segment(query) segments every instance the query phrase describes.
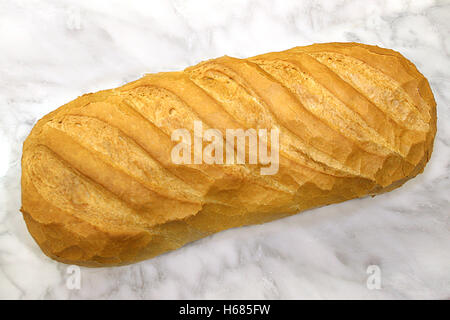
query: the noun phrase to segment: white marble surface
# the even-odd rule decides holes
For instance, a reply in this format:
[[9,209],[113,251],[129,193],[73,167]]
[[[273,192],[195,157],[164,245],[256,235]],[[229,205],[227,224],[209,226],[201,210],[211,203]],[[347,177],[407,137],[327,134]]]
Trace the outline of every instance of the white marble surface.
[[[60,1],[54,0],[32,1],[0,0],[0,298],[55,299],[78,298],[183,298],[254,298],[259,299],[340,298],[450,298],[450,58],[450,1],[211,1]],[[79,290],[69,290],[67,266],[53,261],[43,255],[28,233],[20,212],[20,162],[22,143],[35,121],[50,111],[84,93],[117,86],[140,77],[143,73],[181,69],[204,59],[225,55],[242,57],[314,43],[329,41],[357,41],[396,49],[412,60],[430,81],[438,106],[438,131],[433,156],[424,173],[393,192],[373,198],[367,198],[321,208],[268,224],[226,231],[154,259],[130,266],[105,269],[81,268],[81,285]],[[369,290],[366,285],[368,265],[378,265],[381,271],[381,290]]]

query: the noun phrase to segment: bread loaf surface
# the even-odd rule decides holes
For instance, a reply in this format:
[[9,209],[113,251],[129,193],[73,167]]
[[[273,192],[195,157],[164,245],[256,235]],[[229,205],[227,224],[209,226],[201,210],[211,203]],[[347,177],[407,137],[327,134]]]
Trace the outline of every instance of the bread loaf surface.
[[[422,172],[431,155],[436,128],[436,105],[428,82],[412,63],[395,51],[356,43],[328,43],[294,48],[286,51],[265,54],[246,59],[223,57],[203,62],[184,71],[152,74],[118,88],[84,95],[48,114],[37,123],[24,143],[22,161],[22,213],[29,231],[46,255],[61,262],[96,267],[122,265],[148,259],[224,229],[266,222],[311,208],[392,190]],[[261,175],[261,164],[174,164],[170,154],[177,142],[170,138],[173,131],[183,127],[193,133],[195,121],[201,121],[204,130],[215,128],[225,135],[226,129],[277,129],[279,133],[279,168],[275,175]]]

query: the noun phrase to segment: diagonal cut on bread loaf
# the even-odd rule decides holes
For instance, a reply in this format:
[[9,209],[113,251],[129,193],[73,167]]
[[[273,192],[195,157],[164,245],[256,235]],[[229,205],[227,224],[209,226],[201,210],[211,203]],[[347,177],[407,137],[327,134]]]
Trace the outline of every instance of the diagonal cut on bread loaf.
[[[311,208],[392,190],[422,172],[431,155],[436,131],[436,105],[428,82],[412,63],[395,51],[356,43],[328,43],[294,48],[286,51],[265,54],[246,59],[223,57],[207,61],[179,72],[151,74],[118,88],[81,96],[40,119],[24,143],[22,162],[22,213],[29,231],[46,255],[61,262],[96,267],[120,265],[141,261],[180,247],[187,243],[225,229],[270,221]],[[184,128],[193,131],[195,121],[201,121],[204,130],[215,128],[225,135],[226,129],[279,129],[279,169],[275,175],[260,175],[261,164],[175,164],[171,159],[171,151],[177,143],[170,138],[174,130]]]

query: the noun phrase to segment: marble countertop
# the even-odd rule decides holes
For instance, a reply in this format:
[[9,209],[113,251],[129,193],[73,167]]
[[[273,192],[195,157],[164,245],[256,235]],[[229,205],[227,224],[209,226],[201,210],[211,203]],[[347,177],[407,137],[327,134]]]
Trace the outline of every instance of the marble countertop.
[[[368,299],[450,298],[450,1],[243,1],[201,0],[141,1],[3,1],[0,7],[0,299],[79,299],[84,298],[207,299],[303,299],[355,298]],[[22,143],[35,122],[46,113],[84,93],[119,86],[146,73],[181,69],[205,59],[226,55],[242,57],[314,43],[314,42],[355,41],[396,49],[409,58],[430,81],[438,105],[438,131],[433,155],[423,174],[393,192],[372,198],[359,199],[317,209],[267,224],[225,231],[148,261],[125,267],[94,269],[72,267],[52,261],[43,254],[28,233],[20,212],[20,163]]]

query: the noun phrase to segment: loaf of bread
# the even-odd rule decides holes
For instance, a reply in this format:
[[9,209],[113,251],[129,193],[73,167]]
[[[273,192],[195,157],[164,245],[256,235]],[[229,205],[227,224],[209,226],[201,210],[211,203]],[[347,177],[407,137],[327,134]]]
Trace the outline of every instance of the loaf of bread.
[[[311,208],[392,190],[423,171],[432,151],[436,128],[436,111],[434,98],[427,81],[411,62],[395,51],[356,43],[329,43],[294,48],[286,51],[265,54],[246,59],[223,57],[203,62],[184,71],[152,74],[118,88],[81,96],[40,119],[24,143],[22,162],[22,213],[29,231],[45,254],[54,259],[65,263],[96,267],[130,264],[176,249],[188,243],[224,229],[267,222]],[[199,161],[190,163],[174,163],[172,152],[179,141],[173,139],[173,131],[183,128],[193,136],[195,123],[201,123],[203,132],[212,128],[226,137],[227,129],[265,129],[278,131],[278,146],[271,151],[279,154],[276,171],[271,174],[261,174],[268,164],[244,162],[224,163]],[[263,139],[269,149],[273,140]],[[244,156],[249,157],[250,146]]]

